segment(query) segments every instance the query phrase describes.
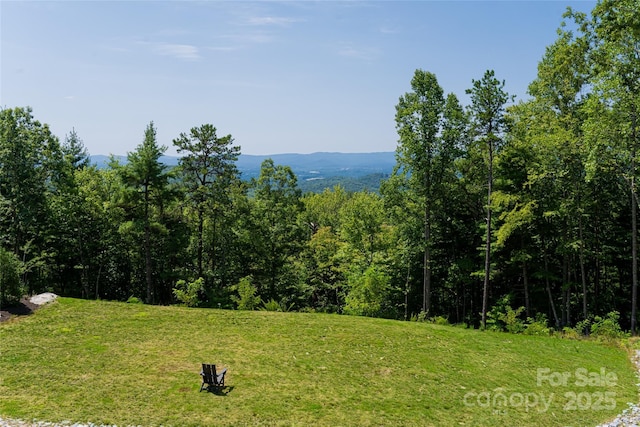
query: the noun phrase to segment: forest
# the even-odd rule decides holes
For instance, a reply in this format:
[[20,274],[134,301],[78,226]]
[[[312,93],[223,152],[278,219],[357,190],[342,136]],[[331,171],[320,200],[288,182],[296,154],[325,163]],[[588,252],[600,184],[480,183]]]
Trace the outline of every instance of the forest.
[[158,161],[168,148],[157,142],[155,122],[146,125],[139,144],[122,163],[114,158],[106,169],[92,167],[81,137],[73,130],[60,139],[25,106],[0,110],[0,295],[3,305],[15,302],[22,294],[49,291],[72,297],[220,308],[314,311],[404,319],[437,317],[474,327],[488,327],[502,309],[558,329],[616,312],[624,329],[636,333],[638,273],[638,172],[640,84],[640,16],[636,0],[603,0],[587,15],[568,9],[555,42],[547,47],[525,100],[515,100],[492,69],[469,83],[467,106],[462,106],[457,94],[445,93],[434,74],[418,68],[410,79],[410,90],[399,96],[395,117],[398,139],[395,170],[380,186],[380,192],[349,192],[338,185],[318,193],[302,192],[290,167],[265,159],[259,177],[244,181],[235,167],[241,148],[231,135],[218,135],[214,124],[202,124],[176,136],[172,143],[181,157],[178,167],[170,168]]

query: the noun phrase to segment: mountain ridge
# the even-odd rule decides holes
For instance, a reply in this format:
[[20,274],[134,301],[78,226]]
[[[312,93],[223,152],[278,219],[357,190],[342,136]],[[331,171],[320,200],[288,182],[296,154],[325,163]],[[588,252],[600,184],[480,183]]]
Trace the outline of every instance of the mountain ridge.
[[[381,179],[391,174],[396,163],[395,152],[376,152],[354,153],[326,152],[318,152],[308,154],[286,153],[267,155],[260,155],[240,154],[236,165],[244,181],[259,177],[262,163],[267,159],[272,159],[275,165],[289,166],[296,175],[300,188],[304,191],[318,192],[325,188],[333,187],[337,183],[343,183],[349,189],[356,191],[363,188],[373,191],[377,191]],[[95,155],[90,157],[90,162],[100,168],[107,167],[111,156]],[[160,161],[167,166],[177,166],[180,158],[176,156],[161,156]],[[127,156],[112,156],[121,163],[127,163]]]
[[[276,165],[290,166],[300,179],[315,178],[319,175],[336,174],[330,176],[360,176],[375,173],[390,173],[395,165],[395,152],[376,152],[354,153],[326,152],[317,152],[308,154],[286,153],[267,155],[260,155],[240,154],[236,165],[243,174],[243,178],[258,176],[263,160],[272,159]],[[120,155],[107,156],[103,155],[91,155],[90,162],[101,168],[106,167],[111,156],[122,163],[126,163],[126,156]],[[161,156],[160,161],[166,165],[173,166],[178,164],[180,157],[174,156]]]

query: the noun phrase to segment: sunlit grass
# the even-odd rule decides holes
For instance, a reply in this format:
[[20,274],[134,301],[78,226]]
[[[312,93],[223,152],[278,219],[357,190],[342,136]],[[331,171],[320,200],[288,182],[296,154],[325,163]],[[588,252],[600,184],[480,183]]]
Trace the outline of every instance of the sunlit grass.
[[[468,425],[472,426],[519,425],[554,426],[594,425],[614,416],[637,399],[635,374],[624,350],[589,342],[482,332],[453,327],[333,315],[191,309],[63,299],[33,315],[0,325],[0,416],[51,421],[65,420],[123,425],[161,425],[188,426],[217,425]],[[218,364],[228,368],[226,395],[200,392],[199,370],[202,362]],[[603,369],[618,376],[614,384],[595,383],[583,388],[574,374],[579,367],[594,375]],[[566,384],[555,387],[546,380],[538,385],[538,368],[571,375]],[[552,402],[547,410],[539,400],[537,405],[518,404],[519,395],[531,399],[535,395]],[[581,400],[574,410],[570,406],[572,393]],[[605,392],[613,400],[596,402]],[[513,398],[505,404],[499,397]],[[492,398],[487,406],[483,398]]]

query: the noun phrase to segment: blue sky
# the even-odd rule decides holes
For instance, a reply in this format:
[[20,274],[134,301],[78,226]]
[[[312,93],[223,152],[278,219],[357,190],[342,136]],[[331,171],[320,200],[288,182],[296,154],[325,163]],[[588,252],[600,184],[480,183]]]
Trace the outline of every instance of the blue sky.
[[394,116],[397,99],[410,89],[410,80],[418,67],[435,73],[445,92],[453,92],[466,104],[465,90],[488,69],[494,69],[498,78],[506,80],[506,90],[523,100],[546,46],[553,42],[567,6],[589,13],[596,1],[513,1],[281,1],[277,2],[219,1],[124,1],[0,2],[1,30],[0,107],[31,106],[36,119],[46,123],[62,139],[74,127],[91,154],[127,154],[142,142],[147,123],[155,121],[159,143],[168,147],[167,154],[176,154],[171,141],[192,127],[210,123],[217,127],[219,137],[230,133],[244,154],[308,153],[321,151],[358,152],[394,151],[397,145]]

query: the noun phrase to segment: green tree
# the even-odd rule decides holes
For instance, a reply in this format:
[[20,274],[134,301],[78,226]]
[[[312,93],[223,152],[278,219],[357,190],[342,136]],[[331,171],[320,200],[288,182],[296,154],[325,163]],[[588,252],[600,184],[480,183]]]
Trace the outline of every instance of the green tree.
[[469,110],[472,120],[472,137],[482,151],[487,170],[486,238],[485,243],[485,257],[482,314],[482,327],[486,327],[486,318],[490,280],[491,269],[492,213],[491,202],[494,178],[494,157],[502,142],[505,129],[505,106],[511,97],[504,90],[505,82],[497,79],[493,70],[487,70],[481,80],[472,80],[472,88],[467,90],[471,100]]
[[584,14],[569,9],[565,17],[572,18],[579,28],[580,41],[588,46],[587,57],[590,70],[588,82],[592,91],[585,105],[584,112],[586,119],[583,126],[585,137],[589,150],[589,160],[587,165],[588,179],[615,169],[626,185],[630,194],[631,236],[631,332],[636,333],[638,272],[637,213],[638,200],[636,184],[638,173],[637,168],[640,137],[638,118],[640,83],[640,18],[635,0],[600,0],[592,11],[590,19]]
[[[456,106],[455,97],[448,97],[446,105],[442,89],[433,73],[416,70],[411,81],[412,90],[401,97],[396,107],[396,126],[400,140],[396,151],[397,165],[394,174],[400,177],[390,182],[396,187],[401,186],[411,193],[409,197],[417,200],[414,206],[422,210],[423,242],[418,246],[423,254],[423,295],[422,310],[428,314],[431,308],[433,229],[433,218],[439,203],[444,196],[443,183],[447,174],[451,172],[455,154],[456,138],[452,135],[458,124],[453,122],[448,123],[445,117],[445,110],[453,115]],[[386,184],[387,195],[391,191],[390,184]]]
[[275,165],[272,159],[267,159],[262,163],[259,179],[253,179],[250,188],[253,193],[251,210],[252,226],[251,234],[253,249],[253,260],[252,273],[264,300],[274,299],[279,301],[286,297],[294,300],[284,301],[289,303],[307,299],[307,290],[301,289],[302,281],[299,269],[295,267],[294,262],[302,249],[306,233],[303,225],[297,221],[304,206],[300,200],[301,194],[297,186],[297,178],[289,166]]
[[57,162],[60,157],[60,145],[58,140],[50,131],[48,126],[34,119],[31,108],[0,109],[0,244],[16,254],[23,263],[22,281],[28,285],[28,291],[34,291],[44,287],[50,277],[51,259],[51,248],[48,241],[50,220],[47,198]]
[[339,214],[341,208],[347,202],[349,195],[340,184],[330,189],[326,188],[320,193],[307,193],[301,198],[304,205],[302,221],[307,224],[312,234],[324,227],[330,227],[334,233],[339,233],[341,225],[341,218]]
[[[585,43],[568,31],[561,29],[557,40],[548,47],[538,66],[538,76],[529,86],[530,100],[510,108],[508,112],[510,127],[503,150],[496,160],[497,186],[492,202],[499,221],[495,248],[506,255],[506,265],[521,270],[520,280],[524,288],[524,301],[527,317],[531,317],[530,273],[544,276],[545,290],[556,328],[571,323],[572,311],[572,293],[579,279],[582,286],[582,318],[588,317],[586,249],[586,219],[590,214],[589,207],[598,196],[585,183],[584,139],[581,132],[583,95],[586,80]],[[561,313],[556,309],[558,292],[562,297]],[[531,268],[539,260],[538,254],[542,254],[540,271]],[[562,282],[559,289],[553,289],[556,278]],[[577,257],[579,266],[573,262]]]
[[[131,224],[131,205],[127,199],[128,191],[123,182],[121,167],[113,163],[112,167],[100,170],[94,167],[78,170],[75,175],[78,183],[78,197],[82,202],[82,226],[77,237],[83,241],[83,250],[86,254],[83,270],[91,286],[90,292],[97,298],[119,300],[125,300],[137,293],[132,288],[133,263],[140,264],[131,256],[138,253],[127,240],[130,236],[122,232],[127,227],[122,224]],[[139,233],[135,235],[135,248],[139,248]]]
[[158,224],[153,222],[153,208],[161,205],[168,181],[169,176],[166,172],[166,166],[161,163],[159,159],[166,150],[166,146],[159,146],[157,142],[156,130],[152,121],[145,130],[145,136],[143,141],[134,152],[130,152],[127,156],[128,163],[121,169],[123,180],[130,190],[129,194],[134,212],[134,217],[130,225],[134,230],[137,223],[141,223],[143,238],[142,244],[144,253],[144,274],[146,286],[146,303],[154,303],[156,288],[153,277],[152,250],[152,228],[158,229]]
[[95,234],[94,222],[88,211],[88,202],[80,192],[79,175],[83,170],[89,167],[89,155],[82,141],[74,130],[66,136],[61,148],[61,155],[58,160],[55,175],[51,182],[54,188],[48,199],[52,221],[51,230],[56,269],[58,273],[57,281],[60,289],[65,295],[77,295],[88,299],[91,293],[89,282],[89,249],[99,238],[99,234]]
[[349,277],[349,291],[346,297],[346,302],[344,310],[345,314],[376,317],[384,314],[385,306],[388,300],[388,296],[390,291],[390,278],[383,272],[378,269],[374,266],[370,266],[361,274],[357,273],[353,274]]
[[254,310],[262,303],[262,299],[256,295],[257,291],[256,286],[252,282],[252,276],[247,276],[240,279],[238,283],[234,287],[238,294],[239,295],[231,297],[236,304],[239,310]]
[[[212,214],[213,238],[217,237],[217,225],[225,211],[229,209],[230,203],[228,188],[238,173],[235,164],[240,153],[240,147],[233,145],[233,139],[230,134],[222,137],[217,137],[217,130],[212,124],[205,124],[198,127],[191,128],[189,134],[183,133],[172,141],[179,153],[183,154],[180,160],[180,172],[186,188],[188,200],[195,209],[197,216],[197,266],[196,277],[204,277],[205,229],[207,214]],[[210,260],[216,259],[216,253],[210,253]],[[216,245],[214,244],[211,251],[214,252]]]
[[4,249],[0,245],[0,305],[11,304],[20,300],[24,292],[20,278],[21,263],[14,253]]
[[350,264],[360,265],[365,268],[372,265],[376,260],[376,255],[383,249],[382,234],[385,219],[383,202],[379,196],[373,193],[361,192],[352,194],[339,211],[342,222],[340,232],[340,236],[347,245],[346,250],[350,250]]
[[307,272],[307,283],[311,289],[310,302],[311,307],[323,311],[337,312],[342,306],[344,298],[345,268],[341,258],[342,249],[345,243],[333,232],[331,227],[325,226],[318,229],[306,243],[300,255],[303,265]]
[[67,136],[66,136],[61,148],[62,148],[62,153],[66,161],[73,169],[78,170],[90,166],[89,152],[87,150],[82,139],[78,135],[74,128]]
[[199,295],[204,289],[204,278],[199,278],[196,280],[188,283],[184,280],[177,281],[173,293],[176,299],[188,307],[196,307],[200,304]]
[[348,267],[344,262],[345,242],[340,236],[344,220],[342,208],[349,203],[351,195],[340,186],[336,186],[331,189],[327,188],[322,193],[307,193],[301,198],[304,208],[300,214],[299,223],[306,226],[309,236],[300,255],[302,266],[306,271],[306,282],[310,288],[310,306],[317,310],[335,312],[341,310],[344,304],[344,293],[346,278],[345,274]]

